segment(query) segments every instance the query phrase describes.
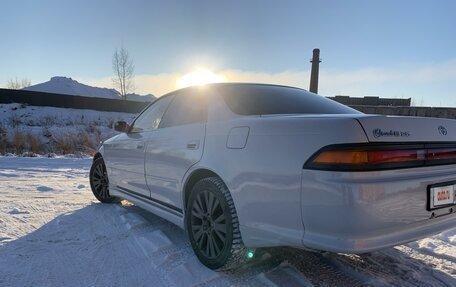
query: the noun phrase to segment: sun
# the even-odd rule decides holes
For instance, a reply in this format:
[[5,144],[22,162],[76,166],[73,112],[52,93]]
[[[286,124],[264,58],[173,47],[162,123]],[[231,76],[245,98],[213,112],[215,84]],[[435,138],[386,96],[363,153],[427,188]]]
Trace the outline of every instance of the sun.
[[179,78],[176,82],[177,89],[178,88],[183,88],[191,86],[200,85],[204,85],[210,83],[226,82],[226,78],[223,75],[217,74],[209,70],[205,69],[198,69],[194,71],[184,75]]

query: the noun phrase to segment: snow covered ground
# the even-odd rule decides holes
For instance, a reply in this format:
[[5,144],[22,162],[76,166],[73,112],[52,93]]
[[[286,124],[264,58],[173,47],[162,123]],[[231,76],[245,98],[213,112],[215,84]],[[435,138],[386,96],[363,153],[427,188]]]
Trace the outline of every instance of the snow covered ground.
[[90,158],[36,158],[0,157],[0,286],[319,286],[456,286],[456,229],[406,245],[360,256],[341,254],[321,254],[288,248],[277,248],[256,251],[255,258],[247,265],[232,272],[216,272],[209,270],[199,263],[192,251],[184,231],[169,223],[126,202],[119,205],[109,205],[98,203],[91,193],[88,180],[88,173],[91,162]]
[[[135,114],[115,112],[104,112],[92,110],[29,106],[15,103],[9,104],[0,104],[0,154],[5,153],[14,153],[18,154],[31,151],[42,154],[51,152],[59,154],[80,152],[87,153],[94,150],[100,141],[111,137],[117,133],[113,128],[115,122],[120,120],[128,122],[132,122],[135,117]],[[33,136],[33,144],[32,146],[30,136]]]

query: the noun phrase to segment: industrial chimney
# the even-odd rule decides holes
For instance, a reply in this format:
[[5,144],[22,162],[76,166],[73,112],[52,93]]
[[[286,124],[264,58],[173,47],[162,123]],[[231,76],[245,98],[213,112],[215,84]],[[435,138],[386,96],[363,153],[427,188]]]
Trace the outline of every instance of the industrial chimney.
[[319,64],[321,61],[319,55],[320,57],[320,50],[318,49],[314,49],[313,52],[313,56],[311,61],[312,65],[311,71],[310,84],[309,91],[317,94],[318,92],[318,86],[319,68]]

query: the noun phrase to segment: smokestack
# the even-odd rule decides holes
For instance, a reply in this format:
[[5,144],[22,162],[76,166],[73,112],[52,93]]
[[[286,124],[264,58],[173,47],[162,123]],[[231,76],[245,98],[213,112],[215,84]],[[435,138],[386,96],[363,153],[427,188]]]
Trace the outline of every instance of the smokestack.
[[311,61],[312,65],[311,71],[310,84],[309,91],[317,94],[318,92],[318,86],[319,68],[319,64],[321,61],[319,55],[320,57],[320,50],[318,49],[314,49],[313,52],[313,56]]

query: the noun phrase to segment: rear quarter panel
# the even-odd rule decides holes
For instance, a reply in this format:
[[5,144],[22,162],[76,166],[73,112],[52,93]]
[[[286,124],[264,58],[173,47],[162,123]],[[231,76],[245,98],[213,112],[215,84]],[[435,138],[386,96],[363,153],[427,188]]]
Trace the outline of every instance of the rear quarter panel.
[[[303,117],[272,117],[251,116],[219,121],[215,121],[207,123],[206,140],[202,160],[193,168],[206,167],[215,172],[223,179],[231,192],[240,222],[242,235],[245,245],[251,247],[287,245],[294,246],[301,246],[304,228],[301,213],[301,182],[303,165],[310,156],[322,147],[329,144],[366,142],[367,138],[359,124],[356,120],[350,118],[322,117],[315,116]],[[246,146],[242,149],[235,149],[227,148],[227,140],[229,132],[233,127],[249,127],[249,133]]]

